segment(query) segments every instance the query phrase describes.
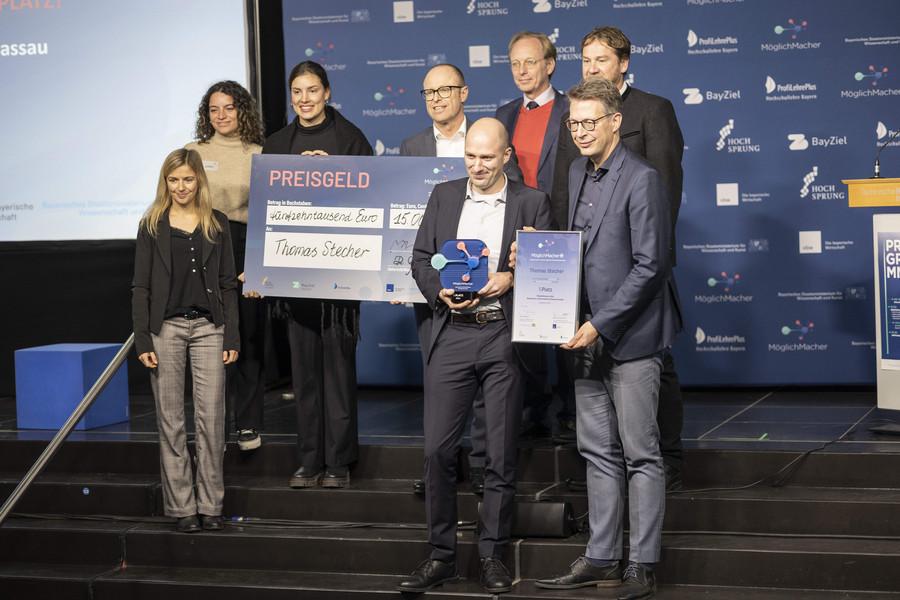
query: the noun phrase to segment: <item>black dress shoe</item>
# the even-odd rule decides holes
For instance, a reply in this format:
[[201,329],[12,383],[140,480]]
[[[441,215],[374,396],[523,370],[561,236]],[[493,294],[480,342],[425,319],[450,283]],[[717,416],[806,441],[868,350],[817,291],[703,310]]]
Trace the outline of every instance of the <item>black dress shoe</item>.
[[200,520],[202,529],[209,531],[221,531],[224,527],[222,517],[218,515],[214,516],[201,515]]
[[201,527],[196,515],[190,515],[192,516],[183,517],[178,519],[176,525],[176,531],[183,533],[195,533],[201,531]]
[[482,587],[489,593],[502,593],[510,591],[512,586],[512,579],[508,571],[502,561],[496,558],[482,558],[481,583]]
[[419,564],[417,568],[405,579],[400,582],[396,589],[401,592],[423,592],[448,582],[459,580],[455,562],[446,562],[432,559],[428,559]]
[[635,600],[651,598],[655,595],[656,587],[655,575],[653,571],[637,563],[630,562],[626,568],[623,575],[623,582],[621,587],[618,591],[618,600]]
[[613,565],[602,567],[596,567],[590,564],[585,556],[581,556],[570,565],[570,572],[554,578],[540,579],[534,583],[538,588],[565,590],[591,586],[608,587],[621,585],[622,577],[621,567],[618,562]]
[[480,467],[470,467],[470,477],[471,489],[474,494],[482,497],[484,493],[484,468]]
[[298,469],[292,476],[289,482],[289,486],[293,488],[303,488],[316,487],[322,478],[322,473],[321,469],[316,469],[303,466]]
[[320,483],[321,487],[326,488],[343,488],[348,486],[350,482],[349,469],[346,465],[339,467],[327,467]]
[[420,496],[424,496],[426,492],[425,481],[420,479],[414,481],[413,486],[413,490],[414,494]]

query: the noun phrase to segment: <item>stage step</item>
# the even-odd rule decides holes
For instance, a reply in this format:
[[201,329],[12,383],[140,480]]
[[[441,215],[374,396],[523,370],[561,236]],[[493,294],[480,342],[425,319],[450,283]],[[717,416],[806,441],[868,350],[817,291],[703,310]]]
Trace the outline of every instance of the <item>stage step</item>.
[[23,599],[90,600],[90,584],[96,578],[116,569],[116,565],[85,565],[51,564],[8,562],[0,562],[0,598],[15,600]]
[[[860,488],[900,488],[900,469],[895,469],[896,453],[872,452],[843,453],[830,449],[807,456],[801,461],[788,481],[793,486]],[[685,453],[685,483],[691,487],[729,487],[746,485],[772,477],[801,454],[797,452],[706,449],[688,449]],[[144,440],[68,441],[48,466],[48,473],[102,472],[106,473],[159,474],[158,443],[149,438]],[[225,476],[266,476],[288,478],[296,468],[295,445],[290,437],[280,436],[275,440],[264,437],[263,447],[251,453],[242,453],[233,442],[228,444],[225,459]],[[545,443],[520,448],[518,476],[520,482],[547,482],[585,479],[584,463],[573,446],[557,447]],[[361,445],[359,460],[351,475],[359,479],[414,479],[422,477],[422,447]],[[0,473],[24,473],[46,445],[47,441],[2,439],[0,443]]]
[[[60,522],[13,519],[0,529],[0,547],[5,548],[5,560],[34,563],[64,564],[74,554],[83,565],[109,564],[111,569],[123,559],[129,568],[144,567],[229,571],[247,569],[254,571],[371,574],[399,577],[408,572],[429,553],[421,526],[394,529],[311,526],[307,529],[265,528],[229,525],[223,533],[176,534],[171,523],[86,523],[79,527],[69,521]],[[758,587],[892,592],[900,589],[900,546],[896,539],[861,539],[826,537],[750,536],[686,534],[663,536],[663,559],[659,569],[659,582],[670,585]],[[515,542],[507,561],[510,571],[526,580],[564,572],[572,561],[583,552],[586,538],[579,534],[566,540],[530,539]],[[458,565],[462,575],[476,582],[480,571],[475,540],[471,531],[463,531],[458,544]],[[27,545],[25,553],[8,551],[23,542]]]
[[[855,488],[780,487],[760,486],[745,490],[684,491],[667,495],[665,530],[669,532],[742,532],[747,533],[900,536],[900,520],[896,516],[900,503],[900,490]],[[351,486],[343,490],[313,489],[297,490],[287,487],[287,477],[261,476],[227,476],[224,515],[267,519],[369,523],[425,523],[425,498],[412,494],[413,481],[408,479],[372,480],[353,479]],[[163,515],[159,476],[134,474],[51,473],[38,479],[17,508],[17,513],[132,516],[138,517]],[[523,482],[518,485],[518,501],[550,500],[571,502],[575,515],[587,514],[587,499],[584,491],[574,491],[564,484],[553,487],[545,483]],[[468,482],[461,482],[458,489],[459,520],[476,521],[478,497],[470,491]],[[5,498],[18,480],[11,475],[0,475],[0,499]]]
[[[93,585],[93,600],[155,600],[164,596],[168,600],[242,600],[250,596],[256,600],[291,600],[296,598],[323,599],[351,598],[361,600],[402,596],[394,591],[399,578],[395,576],[231,570],[225,571],[206,569],[182,569],[151,567],[133,567],[101,576]],[[863,600],[885,600],[898,597],[894,594],[862,592],[832,592],[779,589],[753,590],[731,587],[675,586],[660,586],[656,598],[663,600],[846,600],[853,598]],[[537,600],[555,598],[615,598],[613,591],[590,588],[566,592],[550,591],[535,587],[533,580],[521,580],[515,584],[512,591],[499,597],[510,600]],[[446,584],[425,594],[428,599],[449,600],[460,598],[490,598],[475,578]]]

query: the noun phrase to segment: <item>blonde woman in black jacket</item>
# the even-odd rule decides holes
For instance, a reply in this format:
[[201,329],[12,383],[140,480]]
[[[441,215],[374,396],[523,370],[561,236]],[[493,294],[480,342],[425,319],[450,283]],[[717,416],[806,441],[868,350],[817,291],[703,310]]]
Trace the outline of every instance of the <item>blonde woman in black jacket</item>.
[[[156,404],[161,458],[161,473],[165,515],[177,518],[177,531],[222,530],[223,479],[225,366],[237,360],[239,346],[236,277],[227,216],[211,207],[208,184],[200,155],[194,150],[180,149],[168,154],[161,168],[156,197],[139,224],[136,246],[132,309],[136,351],[142,364],[151,369],[151,383]],[[184,380],[188,356],[192,371],[197,468],[195,493],[185,431]]]

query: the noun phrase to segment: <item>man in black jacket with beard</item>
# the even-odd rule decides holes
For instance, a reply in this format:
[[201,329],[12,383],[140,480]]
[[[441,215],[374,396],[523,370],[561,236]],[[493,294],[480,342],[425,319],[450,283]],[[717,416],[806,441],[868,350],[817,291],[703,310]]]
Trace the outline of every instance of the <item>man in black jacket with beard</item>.
[[[582,78],[602,77],[612,82],[622,95],[622,122],[620,130],[621,143],[644,158],[659,171],[669,204],[672,230],[671,259],[675,266],[675,226],[681,202],[683,175],[681,164],[684,142],[674,109],[669,100],[637,89],[627,84],[625,78],[629,66],[631,42],[621,30],[609,26],[592,29],[582,40]],[[679,382],[671,353],[665,351],[660,381],[658,423],[660,431],[660,444],[665,466],[667,490],[677,489],[681,487],[683,455],[681,436],[683,416],[683,406]],[[568,174],[570,163],[581,155],[567,130],[560,130],[551,201],[554,220],[562,227],[566,225],[569,206]],[[563,125],[569,118],[568,112],[562,119]]]

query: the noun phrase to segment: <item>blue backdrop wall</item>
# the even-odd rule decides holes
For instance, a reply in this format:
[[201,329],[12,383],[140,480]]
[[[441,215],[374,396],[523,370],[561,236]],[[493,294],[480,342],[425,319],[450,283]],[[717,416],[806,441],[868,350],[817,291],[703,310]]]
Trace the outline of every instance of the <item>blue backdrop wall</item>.
[[[401,140],[430,124],[418,91],[427,66],[448,61],[463,68],[470,90],[466,111],[471,117],[487,116],[518,94],[510,75],[506,47],[511,34],[524,29],[545,32],[555,41],[560,56],[553,84],[563,91],[580,79],[580,38],[595,25],[616,25],[633,40],[630,76],[634,86],[672,100],[685,138],[683,203],[678,224],[678,279],[686,324],[674,350],[680,376],[687,385],[854,384],[874,382],[871,216],[875,209],[849,209],[842,179],[870,176],[876,147],[900,128],[900,2],[893,0],[679,0],[638,1],[618,0],[283,0],[286,68],[308,58],[322,63],[330,74],[335,107],[362,128],[379,154],[397,154]],[[360,360],[360,383],[418,383],[421,367],[409,308],[365,304]],[[895,142],[882,154],[883,174],[900,176],[900,142]]]

